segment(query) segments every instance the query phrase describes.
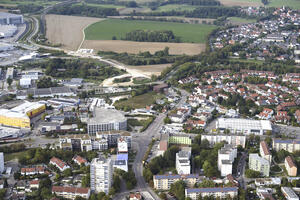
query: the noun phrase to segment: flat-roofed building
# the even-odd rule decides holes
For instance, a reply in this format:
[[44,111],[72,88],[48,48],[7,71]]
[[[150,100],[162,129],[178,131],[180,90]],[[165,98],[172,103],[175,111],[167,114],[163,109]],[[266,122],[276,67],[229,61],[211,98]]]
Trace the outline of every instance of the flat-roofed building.
[[270,168],[270,162],[267,160],[261,157],[257,154],[249,154],[249,169],[254,170],[259,172],[264,176],[268,177],[269,176]]
[[287,156],[285,159],[285,167],[287,171],[289,176],[297,176],[297,167],[294,161],[291,156]]
[[177,153],[176,154],[176,169],[179,175],[180,174],[190,174],[191,172],[191,165],[190,160],[191,152],[187,151],[184,151],[182,150]]
[[105,131],[118,130],[126,130],[127,128],[127,119],[122,112],[121,112],[117,110],[113,109],[95,108],[93,118],[88,119],[87,126],[88,130],[88,134],[92,135],[96,135],[97,132]]
[[240,145],[241,146],[244,148],[246,143],[246,136],[244,135],[236,135],[218,134],[211,134],[207,135],[201,135],[201,140],[208,140],[208,141],[210,144],[212,146],[223,141],[227,142],[227,143],[235,146],[236,147]]
[[187,185],[188,187],[192,187],[196,184],[194,183],[199,183],[200,179],[200,176],[197,174],[182,175],[172,174],[167,174],[163,175],[157,175],[153,176],[154,188],[158,190],[169,190],[172,184],[180,180],[184,181]]
[[70,135],[62,135],[59,137],[60,147],[62,149],[76,150],[85,151],[91,151],[92,149],[92,141],[91,137],[87,134],[74,134]]
[[227,144],[225,144],[218,152],[218,169],[221,173],[221,176],[225,177],[226,176],[230,174],[232,174],[232,167],[234,160],[237,156],[237,148],[231,145]]
[[12,67],[8,68],[7,67],[6,78],[6,79],[10,79],[8,78],[13,79],[14,77],[14,68]]
[[270,151],[266,142],[265,141],[261,141],[260,144],[260,153],[261,157],[267,160],[271,163],[272,161],[272,155]]
[[248,135],[253,134],[258,135],[262,135],[268,131],[272,131],[272,126],[270,121],[268,120],[254,120],[250,119],[234,118],[219,118],[216,123],[216,128],[220,130],[222,132],[226,130],[228,130],[232,133],[240,133]]
[[181,134],[169,134],[168,141],[169,144],[175,144],[190,145],[192,144],[192,138],[189,136]]
[[238,194],[238,188],[236,187],[215,187],[213,188],[193,188],[185,189],[185,196],[186,198],[190,198],[193,200],[198,200],[200,196],[201,197],[211,196],[215,198],[220,198],[222,199],[228,197],[226,196],[230,196],[232,198],[236,197]]
[[299,198],[297,194],[291,189],[293,188],[287,187],[281,187],[281,191],[283,195],[284,195],[287,200],[299,200]]
[[23,17],[22,15],[18,15],[10,13],[0,12],[0,25],[18,24],[22,24],[23,22]]
[[296,139],[273,139],[273,148],[275,151],[279,151],[283,149],[284,150],[289,152],[292,153],[296,151],[299,151],[300,149],[300,140]]

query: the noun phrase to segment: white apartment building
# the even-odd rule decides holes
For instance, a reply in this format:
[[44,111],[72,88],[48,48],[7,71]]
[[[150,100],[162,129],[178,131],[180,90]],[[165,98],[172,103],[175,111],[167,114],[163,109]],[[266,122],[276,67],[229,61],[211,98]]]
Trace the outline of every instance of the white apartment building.
[[191,166],[190,159],[191,153],[190,151],[186,151],[182,150],[177,153],[176,154],[176,169],[179,175],[180,174],[190,174],[191,172]]
[[106,159],[103,157],[99,157],[101,158],[94,158],[91,163],[90,168],[90,175],[91,185],[90,183],[91,189],[92,191],[97,193],[100,192],[105,192],[107,195],[109,192],[109,190],[112,184],[113,170],[113,164],[111,159],[110,158]]
[[261,141],[263,142],[260,142],[260,153],[261,157],[267,160],[271,163],[272,161],[272,155],[270,151],[266,142],[265,141]]
[[208,140],[211,146],[215,145],[217,143],[221,143],[219,142],[225,141],[229,144],[230,144],[236,147],[240,145],[244,148],[246,143],[246,136],[242,135],[225,135],[221,134],[215,135],[216,134],[212,134],[208,135],[201,135],[201,140]]
[[267,160],[261,157],[257,154],[249,154],[249,169],[261,172],[261,174],[267,177],[269,176],[270,168],[270,162]]
[[212,188],[193,188],[185,189],[185,196],[186,198],[190,198],[193,200],[198,200],[201,195],[202,198],[208,196],[212,196],[215,198],[220,198],[222,199],[228,197],[226,196],[230,196],[232,198],[236,197],[238,194],[238,188],[236,187],[216,187]]
[[153,176],[153,178],[154,188],[158,190],[169,190],[172,184],[180,180],[184,181],[186,183],[187,187],[194,187],[195,184],[199,182],[200,182],[200,176],[197,174],[182,175],[172,174],[167,174],[163,175],[157,175]]
[[285,139],[287,140],[281,139],[273,139],[273,149],[276,151],[285,150],[291,153],[293,153],[295,151],[299,151],[300,149],[300,140],[296,139],[292,140],[294,139]]
[[293,188],[287,187],[281,187],[281,191],[287,200],[299,200],[299,198],[297,194],[291,189]]
[[4,166],[4,156],[3,152],[0,152],[0,173],[3,173],[5,169]]
[[232,165],[234,161],[234,160],[237,156],[237,148],[232,145],[226,144],[218,151],[218,169],[221,173],[221,176],[228,176],[226,175],[232,174]]

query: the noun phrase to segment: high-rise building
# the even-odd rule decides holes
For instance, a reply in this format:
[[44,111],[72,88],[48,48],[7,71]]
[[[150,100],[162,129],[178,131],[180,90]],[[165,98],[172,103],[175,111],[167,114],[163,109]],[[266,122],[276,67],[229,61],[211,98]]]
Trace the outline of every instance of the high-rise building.
[[256,170],[254,171],[259,171],[262,175],[267,177],[269,176],[270,168],[270,162],[267,160],[261,157],[257,154],[249,154],[249,169]]
[[109,158],[99,157],[101,158],[94,158],[91,163],[90,168],[90,178],[91,182],[90,187],[91,185],[91,191],[98,193],[99,192],[105,192],[107,195],[109,192],[109,190],[112,184],[113,172],[112,160]]
[[0,152],[0,173],[3,173],[4,171],[4,156],[3,152]]

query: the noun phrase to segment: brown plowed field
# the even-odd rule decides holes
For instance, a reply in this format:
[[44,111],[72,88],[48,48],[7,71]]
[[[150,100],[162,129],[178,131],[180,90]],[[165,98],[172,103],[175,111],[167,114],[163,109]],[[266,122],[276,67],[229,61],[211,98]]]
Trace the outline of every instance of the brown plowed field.
[[54,45],[58,45],[61,44],[63,49],[70,50],[77,50],[77,49],[81,43],[83,38],[83,29],[89,25],[99,21],[103,19],[98,18],[86,17],[71,16],[59,15],[46,15],[46,37],[50,43]]
[[111,40],[85,40],[82,46],[82,48],[94,49],[96,51],[111,51],[119,53],[123,53],[124,52],[136,54],[140,52],[143,52],[148,51],[151,53],[153,53],[157,51],[162,50],[166,47],[169,47],[169,50],[170,54],[175,55],[179,55],[183,54],[190,55],[195,55],[200,53],[205,50],[205,44],[187,43],[171,43],[149,42],[135,42],[131,41]]

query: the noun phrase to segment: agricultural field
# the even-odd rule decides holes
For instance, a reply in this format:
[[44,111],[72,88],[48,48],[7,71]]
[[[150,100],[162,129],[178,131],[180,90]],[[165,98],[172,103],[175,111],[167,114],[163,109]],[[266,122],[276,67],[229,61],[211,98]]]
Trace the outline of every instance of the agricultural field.
[[38,0],[37,1],[31,0],[16,0],[18,1],[12,0],[0,0],[0,6],[9,7],[15,7],[19,5],[33,4],[36,5],[47,6],[52,5],[59,2],[60,1],[56,1]]
[[152,12],[165,12],[174,10],[177,11],[189,11],[193,10],[198,7],[196,6],[181,4],[168,4],[166,5],[158,7],[155,11]]
[[230,17],[228,18],[229,22],[230,23],[234,25],[246,24],[247,23],[253,23],[257,21],[254,19],[249,19],[238,17]]
[[116,36],[118,40],[119,39],[125,36],[129,32],[136,30],[169,30],[173,31],[174,35],[181,38],[182,42],[191,43],[205,43],[207,36],[212,30],[216,28],[216,27],[212,25],[196,24],[176,23],[170,22],[146,21],[142,20],[127,20],[113,19],[110,19],[95,23],[85,29],[86,40],[111,40],[112,36]]
[[[84,3],[84,5],[89,6],[97,7],[108,8],[114,8],[119,9],[124,8],[126,7],[121,5],[107,4],[103,4],[89,3]],[[83,3],[76,3],[78,4],[73,4],[76,5],[83,5]]]
[[[220,0],[221,3],[226,6],[263,6],[261,0]],[[300,1],[298,0],[269,0],[269,4],[267,4],[267,7],[280,7],[285,6],[290,7],[294,9],[300,9]]]
[[144,94],[136,96],[135,96],[126,100],[120,101],[115,102],[114,106],[117,108],[124,107],[131,107],[136,109],[139,108],[145,108],[145,107],[150,105],[154,103],[158,99],[164,98],[162,94],[158,94],[154,92],[149,92]]
[[225,6],[240,6],[244,7],[249,6],[261,6],[263,5],[261,1],[262,0],[220,0],[221,4],[223,4]]
[[204,51],[205,49],[205,44],[195,43],[172,43],[150,42],[138,42],[130,41],[108,40],[85,40],[82,46],[82,48],[94,49],[96,51],[112,51],[118,53],[122,53],[126,52],[128,53],[137,54],[140,52],[144,52],[148,51],[152,54],[158,51],[162,50],[166,47],[169,47],[169,51],[171,55],[180,55],[184,54],[189,55],[196,55]]
[[57,15],[47,15],[46,18],[46,39],[47,37],[49,43],[53,45],[61,45],[62,48],[68,50],[77,50],[83,39],[83,29],[89,25],[102,20],[102,19],[98,18],[84,17],[73,16]]

